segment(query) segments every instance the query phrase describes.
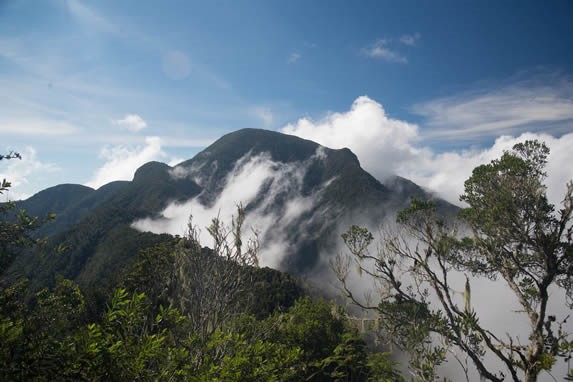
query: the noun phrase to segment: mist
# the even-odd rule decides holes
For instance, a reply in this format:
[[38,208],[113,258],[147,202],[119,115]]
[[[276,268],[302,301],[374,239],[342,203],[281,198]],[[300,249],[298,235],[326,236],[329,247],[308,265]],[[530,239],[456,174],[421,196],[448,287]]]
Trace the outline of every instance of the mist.
[[[517,342],[527,343],[530,327],[527,315],[522,311],[517,298],[506,283],[501,277],[494,280],[483,277],[477,277],[467,273],[451,270],[448,274],[448,281],[454,302],[459,306],[464,306],[464,292],[467,275],[471,289],[471,306],[475,311],[481,325],[501,339],[507,340],[509,335]],[[347,280],[349,288],[360,302],[375,307],[381,300],[381,284],[379,280],[370,276],[365,272],[359,272],[352,259]],[[438,374],[453,381],[465,381],[466,377],[454,354],[468,363],[469,369],[468,373],[469,381],[479,381],[480,376],[470,359],[465,357],[462,352],[453,347],[445,363],[438,367]],[[400,233],[399,228],[395,222],[395,216],[388,216],[377,226],[365,225],[375,238],[368,248],[370,255],[377,256],[386,236],[383,232],[394,234]],[[547,308],[547,314],[556,316],[556,323],[565,320],[572,314],[566,303],[565,292],[556,286],[549,290],[550,298]],[[341,283],[336,279],[331,263],[332,253],[321,253],[321,261],[323,271],[318,274],[318,282],[329,287],[329,290],[343,293],[340,289]],[[550,373],[544,372],[540,374],[539,381],[548,381],[561,380],[567,374],[568,368],[567,362],[562,358],[557,358],[557,362]],[[485,357],[485,363],[491,371],[510,374],[502,363],[489,350]],[[393,346],[393,357],[400,362],[403,375],[408,378],[407,364],[408,356]],[[373,317],[373,311],[362,311],[348,299],[345,300],[347,308],[354,316]],[[438,296],[430,290],[429,300],[431,309],[440,309]],[[336,252],[344,255],[349,253],[342,239],[338,238]],[[413,285],[413,281],[407,273],[403,273],[401,280],[404,286]],[[573,333],[573,324],[570,319],[562,326],[565,332]],[[374,262],[363,263],[370,272],[376,272]],[[411,248],[415,248],[417,241],[407,238],[407,245]],[[337,231],[342,232],[351,226],[342,224]],[[462,231],[461,236],[470,234]]]
[[[172,202],[155,218],[142,219],[133,223],[133,227],[141,231],[181,235],[185,233],[190,215],[194,224],[200,228],[200,240],[203,245],[211,246],[211,239],[206,228],[215,216],[229,224],[238,204],[243,204],[247,213],[243,231],[245,239],[257,231],[260,239],[260,265],[278,269],[283,268],[283,262],[288,255],[297,252],[299,243],[289,233],[295,231],[297,240],[304,239],[312,230],[313,223],[336,215],[333,231],[327,240],[331,245],[320,249],[318,263],[303,275],[324,295],[334,297],[339,294],[339,285],[331,266],[331,261],[337,253],[345,253],[346,249],[340,235],[353,224],[364,226],[374,233],[379,233],[381,226],[395,228],[395,211],[385,211],[382,216],[379,211],[346,211],[330,216],[329,211],[317,210],[325,189],[337,178],[331,179],[308,193],[303,190],[304,178],[312,164],[326,159],[324,148],[319,148],[313,156],[303,161],[287,163],[274,161],[268,153],[253,155],[250,151],[238,161],[220,183],[213,185],[212,177],[219,164],[215,161],[195,161],[187,166],[176,166],[170,171],[173,178],[189,177],[204,189],[203,193],[182,203]],[[508,334],[517,340],[527,341],[528,326],[527,317],[519,311],[517,300],[503,280],[494,281],[469,276],[472,292],[471,303],[483,326],[502,339]],[[380,295],[376,281],[364,274],[360,274],[351,266],[349,280],[350,288],[359,296],[369,296],[371,304],[376,305]],[[558,321],[564,319],[571,312],[565,305],[564,292],[553,288],[548,313],[556,316]],[[449,355],[446,363],[439,368],[440,375],[456,381],[465,379],[462,370],[453,356]],[[452,271],[449,276],[455,300],[463,306],[462,296],[466,279],[463,273]],[[567,366],[561,358],[551,373],[558,379],[566,374]],[[486,363],[495,367],[496,371],[505,371],[502,364],[488,354]],[[479,376],[470,361],[469,381],[479,380]],[[540,381],[554,380],[549,374],[541,374]],[[381,244],[375,241],[369,249],[376,254],[376,246]],[[437,298],[433,296],[429,299],[436,309]],[[555,193],[555,183],[551,183],[548,192]],[[573,328],[569,322],[564,329],[571,332]],[[398,354],[401,362],[406,357]]]
[[[305,161],[286,163],[273,161],[268,153],[256,154],[248,153],[238,161],[224,179],[221,191],[211,203],[205,201],[202,194],[182,203],[172,202],[161,212],[159,218],[148,218],[135,221],[132,225],[136,230],[177,235],[184,235],[191,215],[194,225],[200,229],[200,240],[203,245],[211,245],[211,238],[205,228],[209,226],[213,218],[217,217],[226,224],[230,224],[232,217],[236,212],[239,204],[246,208],[246,217],[243,227],[243,233],[246,239],[256,231],[260,239],[260,265],[278,269],[286,255],[296,250],[296,244],[287,238],[287,232],[292,229],[295,222],[300,223],[296,228],[299,234],[304,234],[306,224],[310,224],[312,220],[300,219],[303,214],[312,211],[328,182],[309,194],[303,194],[303,180],[309,166],[315,161],[325,160],[323,149],[319,148],[314,155]],[[201,186],[206,186],[209,182],[207,173],[213,173],[205,170],[205,166],[218,166],[216,161],[208,165],[204,162],[186,167],[177,166],[170,172],[174,178],[189,177]]]

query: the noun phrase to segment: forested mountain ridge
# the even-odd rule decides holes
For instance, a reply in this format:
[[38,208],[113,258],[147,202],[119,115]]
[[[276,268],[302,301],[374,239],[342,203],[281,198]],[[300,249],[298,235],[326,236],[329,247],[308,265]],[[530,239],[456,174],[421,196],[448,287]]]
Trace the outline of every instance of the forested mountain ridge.
[[[329,252],[338,238],[337,222],[379,223],[382,218],[406,206],[412,197],[432,197],[427,192],[407,180],[397,177],[384,185],[361,168],[357,157],[348,149],[334,150],[323,147],[314,142],[271,131],[252,129],[245,129],[225,135],[191,159],[173,167],[157,162],[146,163],[137,170],[132,181],[113,182],[95,190],[79,185],[61,185],[45,190],[17,204],[31,214],[41,215],[48,211],[55,212],[59,216],[40,230],[38,235],[49,235],[51,244],[66,249],[55,258],[47,257],[39,259],[32,254],[21,256],[4,277],[15,278],[26,275],[37,288],[48,285],[56,273],[77,281],[84,288],[91,289],[95,285],[112,286],[121,272],[132,264],[138,251],[143,248],[164,241],[165,237],[135,230],[132,223],[145,218],[163,220],[162,211],[172,203],[197,200],[204,208],[217,208],[217,201],[234,180],[248,178],[260,167],[267,171],[253,182],[259,186],[248,200],[234,200],[244,204],[247,215],[276,219],[272,228],[264,231],[260,237],[263,250],[280,237],[280,241],[288,243],[278,268],[304,274],[317,265],[320,252]],[[297,206],[300,200],[303,207],[293,212],[292,205]],[[445,209],[454,208],[440,201]],[[281,218],[290,213],[288,222]]]

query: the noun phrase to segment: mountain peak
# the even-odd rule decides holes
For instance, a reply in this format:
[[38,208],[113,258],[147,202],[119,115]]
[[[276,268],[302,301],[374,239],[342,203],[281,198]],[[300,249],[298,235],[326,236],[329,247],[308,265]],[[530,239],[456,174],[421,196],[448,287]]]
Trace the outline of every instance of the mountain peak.
[[[67,203],[62,203],[60,221],[51,230],[58,233],[58,241],[79,243],[66,258],[70,277],[91,277],[96,273],[103,278],[107,268],[103,265],[95,271],[90,264],[106,264],[115,256],[128,264],[133,253],[120,246],[114,256],[108,255],[107,243],[117,242],[117,232],[122,232],[127,243],[135,243],[143,234],[128,227],[134,226],[145,232],[181,234],[192,212],[199,226],[208,226],[210,218],[220,213],[226,214],[239,203],[244,204],[250,225],[260,233],[262,258],[269,264],[299,273],[314,271],[320,263],[320,255],[328,256],[333,253],[347,222],[371,227],[407,205],[411,196],[430,196],[412,182],[398,177],[384,184],[362,169],[356,155],[349,148],[331,149],[312,141],[274,131],[255,129],[243,129],[225,135],[191,159],[174,167],[158,162],[149,162],[139,168],[134,175],[133,181],[104,186],[96,191],[78,186],[74,190],[80,200],[69,207]],[[54,209],[58,212],[58,199],[52,200],[47,192],[40,195],[34,203],[47,210]],[[56,264],[48,272],[60,271],[60,265]],[[99,229],[93,230],[94,225],[102,225]]]
[[143,165],[137,169],[134,175],[133,181],[137,183],[138,182],[144,179],[164,179],[169,176],[168,171],[172,168],[164,163],[156,161],[152,161]]
[[183,167],[197,160],[208,160],[216,157],[220,164],[228,164],[233,163],[245,155],[249,152],[254,155],[266,152],[270,154],[273,160],[285,163],[287,162],[305,160],[312,156],[320,145],[314,142],[290,135],[268,130],[247,128],[239,130],[225,135],[201,152],[194,159],[182,163]]

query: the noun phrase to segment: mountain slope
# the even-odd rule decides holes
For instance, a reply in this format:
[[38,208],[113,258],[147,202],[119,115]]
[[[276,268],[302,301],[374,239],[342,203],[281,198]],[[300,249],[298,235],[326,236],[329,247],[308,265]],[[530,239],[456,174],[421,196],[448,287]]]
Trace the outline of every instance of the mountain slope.
[[[187,207],[191,209],[206,208],[212,211],[213,217],[229,205],[220,201],[234,198],[234,202],[244,204],[249,217],[246,221],[261,232],[263,262],[279,268],[300,273],[308,272],[319,263],[320,254],[334,253],[339,241],[339,234],[351,223],[375,226],[387,216],[406,206],[412,196],[427,198],[431,196],[418,186],[402,178],[396,178],[387,187],[361,168],[357,157],[348,149],[335,150],[323,147],[314,142],[276,132],[256,129],[244,129],[224,136],[190,160],[184,162],[175,167],[172,172],[177,178],[191,178],[203,188],[198,198],[199,203],[190,203]],[[166,232],[160,223],[157,227],[146,223],[145,228],[155,232]],[[242,184],[241,179],[249,179],[249,184]]]
[[[11,276],[28,275],[37,287],[48,284],[56,272],[79,281],[81,286],[92,288],[98,285],[112,285],[120,273],[129,268],[140,249],[166,239],[153,233],[183,234],[190,213],[202,229],[214,216],[229,217],[237,203],[243,203],[247,213],[246,228],[254,228],[260,232],[262,264],[301,274],[313,272],[323,259],[336,252],[340,232],[346,230],[349,224],[376,225],[408,204],[412,196],[427,198],[432,196],[411,182],[398,176],[384,185],[362,169],[356,156],[348,149],[333,150],[304,139],[267,130],[245,129],[225,135],[193,158],[174,167],[158,162],[150,162],[139,168],[130,182],[113,182],[95,191],[82,186],[62,185],[42,192],[21,203],[32,211],[56,211],[60,218],[43,232],[51,233],[53,246],[64,245],[69,249],[58,256],[39,259],[34,253],[24,256],[12,266]],[[451,208],[443,201],[443,209]]]

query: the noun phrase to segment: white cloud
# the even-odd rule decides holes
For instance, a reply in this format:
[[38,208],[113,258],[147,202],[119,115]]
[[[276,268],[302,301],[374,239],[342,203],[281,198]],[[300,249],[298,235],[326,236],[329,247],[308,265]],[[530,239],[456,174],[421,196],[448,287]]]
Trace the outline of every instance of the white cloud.
[[[287,164],[273,161],[267,153],[254,156],[248,153],[236,163],[233,170],[227,175],[221,192],[213,203],[209,205],[202,204],[197,197],[183,203],[172,203],[163,211],[159,219],[148,218],[134,222],[133,226],[139,230],[184,235],[190,213],[193,217],[193,221],[201,230],[200,238],[203,245],[210,245],[210,236],[205,229],[214,217],[219,216],[223,222],[229,223],[238,203],[242,203],[245,206],[257,199],[258,203],[249,211],[244,226],[247,237],[250,229],[258,230],[261,243],[260,263],[264,266],[278,267],[286,253],[292,253],[293,245],[287,238],[288,227],[300,217],[302,213],[310,212],[322,189],[318,189],[310,195],[302,195],[302,187],[304,175],[312,162],[323,158],[320,148],[315,155],[306,161]],[[204,164],[197,164],[190,168],[175,167],[171,175],[177,178],[189,177],[201,185],[206,181],[199,176]],[[277,200],[284,200],[283,210],[277,212]],[[297,227],[301,232],[305,232],[304,227]],[[259,193],[264,188],[264,194]]]
[[417,183],[435,191],[444,198],[453,203],[460,204],[458,197],[464,191],[463,182],[470,176],[473,169],[480,164],[488,163],[492,160],[500,157],[504,151],[510,150],[516,143],[534,139],[543,141],[550,147],[551,151],[547,167],[548,177],[546,181],[548,188],[548,196],[550,201],[555,204],[559,204],[563,198],[565,191],[565,184],[573,178],[573,169],[570,165],[573,160],[573,156],[570,149],[573,144],[573,134],[567,134],[557,138],[547,134],[531,133],[525,133],[518,136],[502,136],[496,139],[492,146],[480,149],[434,153],[428,149],[421,151],[421,155],[410,162],[406,162],[397,169],[399,173]]
[[404,64],[408,62],[407,58],[389,47],[390,40],[386,39],[379,39],[373,44],[369,47],[363,49],[363,53],[369,57],[378,58],[382,59],[388,62],[397,63],[402,63]]
[[288,65],[289,64],[293,64],[299,61],[302,57],[302,55],[301,54],[297,52],[294,52],[290,54],[287,60]]
[[27,192],[30,184],[34,182],[35,178],[58,170],[56,166],[52,164],[40,162],[37,157],[37,152],[35,148],[28,146],[23,149],[20,153],[22,159],[1,160],[0,165],[0,182],[4,179],[11,183],[11,188],[6,193],[7,198],[11,200],[16,200],[25,199],[32,195]]
[[66,122],[46,120],[24,120],[22,121],[0,121],[0,133],[12,135],[45,135],[54,136],[69,135],[79,132],[78,128]]
[[191,62],[187,55],[181,51],[177,50],[171,50],[164,54],[162,60],[163,71],[166,75],[172,79],[179,80],[183,79],[189,76],[191,69]]
[[471,171],[477,166],[497,158],[516,143],[529,139],[538,139],[546,142],[551,150],[548,165],[548,196],[553,203],[559,203],[565,190],[565,183],[573,177],[573,156],[570,149],[573,144],[573,133],[563,135],[558,138],[548,134],[536,133],[524,133],[518,136],[500,136],[491,147],[466,150],[437,152],[429,147],[422,145],[422,131],[416,125],[390,118],[386,115],[382,105],[365,96],[356,99],[348,112],[331,114],[319,121],[314,121],[304,118],[283,128],[282,132],[313,140],[327,147],[336,148],[348,147],[358,156],[363,168],[381,180],[392,174],[400,175],[434,191],[450,202],[460,204],[458,197],[463,191],[463,182],[471,175]]
[[428,135],[434,137],[449,138],[478,138],[486,136],[498,136],[502,134],[517,134],[528,131],[552,130],[570,131],[573,124],[573,81],[569,79],[543,79],[543,85],[533,80],[517,82],[509,85],[459,94],[449,97],[440,98],[416,105],[412,108],[415,113],[424,117],[428,126],[432,128]]
[[416,33],[412,34],[405,34],[400,37],[399,40],[402,44],[410,46],[415,46],[420,39],[421,37],[420,33]]
[[122,119],[117,120],[113,121],[114,124],[121,126],[132,132],[137,132],[142,130],[147,127],[146,121],[140,116],[136,114],[128,114]]
[[118,145],[105,148],[101,150],[100,155],[106,162],[101,168],[99,168],[86,185],[94,188],[97,188],[112,181],[121,180],[132,180],[135,170],[147,162],[157,160],[163,160],[167,158],[167,154],[162,151],[161,146],[161,141],[159,137],[145,137],[145,145],[141,146],[132,146]]
[[366,96],[358,97],[353,103],[349,112],[340,113],[332,113],[321,120],[313,121],[307,118],[303,118],[294,123],[283,127],[282,132],[312,140],[328,147],[337,149],[347,147],[357,154],[362,166],[378,178],[384,178],[395,173],[397,168],[402,162],[410,159],[418,151],[410,144],[418,137],[418,129],[416,125],[390,118],[386,114],[382,105]]

